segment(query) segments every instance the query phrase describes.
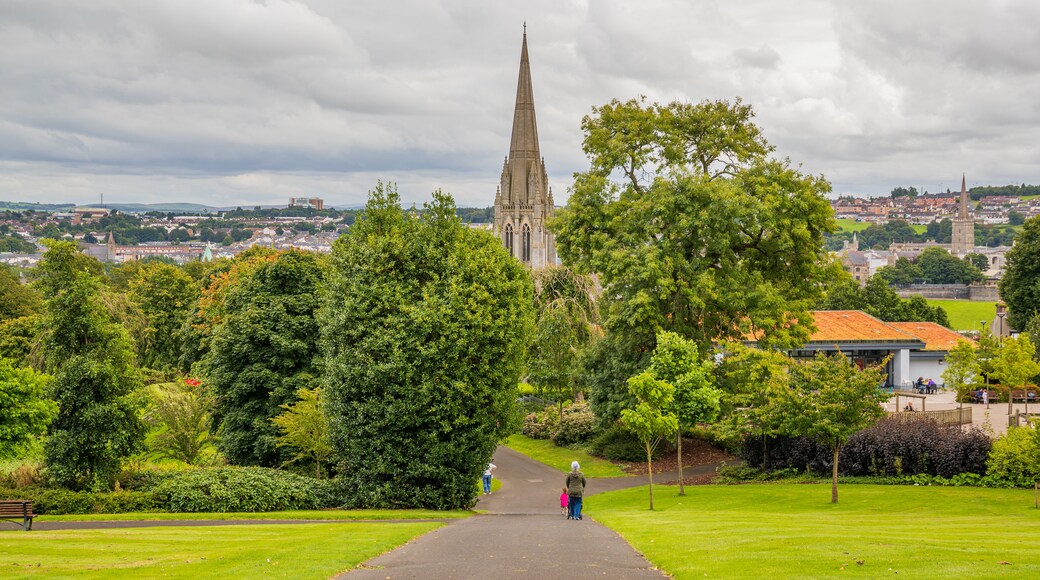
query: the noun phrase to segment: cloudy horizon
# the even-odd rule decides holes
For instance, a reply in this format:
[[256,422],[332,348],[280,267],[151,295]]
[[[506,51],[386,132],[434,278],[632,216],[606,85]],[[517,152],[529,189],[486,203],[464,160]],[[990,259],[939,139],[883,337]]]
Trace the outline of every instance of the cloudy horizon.
[[557,202],[564,203],[573,173],[587,168],[579,122],[594,106],[644,95],[657,102],[740,98],[754,107],[758,123],[779,156],[831,181],[835,194],[884,195],[898,185],[933,191],[958,190],[962,171],[971,186],[1037,182],[1040,69],[1040,5],[1021,0],[847,3],[836,0],[716,2],[541,1],[503,4],[476,1],[186,0],[60,2],[53,0],[0,0],[0,200],[93,204],[104,194],[106,203],[192,202],[218,206],[285,204],[291,196],[320,196],[330,205],[361,205],[378,180],[396,182],[405,203],[423,203],[436,188],[451,192],[460,206],[491,206],[509,141],[523,22],[527,28],[541,147]]

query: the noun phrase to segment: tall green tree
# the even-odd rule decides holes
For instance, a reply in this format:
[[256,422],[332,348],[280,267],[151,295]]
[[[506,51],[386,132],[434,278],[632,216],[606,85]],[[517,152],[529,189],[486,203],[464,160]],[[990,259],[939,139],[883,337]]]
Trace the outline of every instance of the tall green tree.
[[653,511],[653,478],[652,455],[660,443],[678,431],[678,419],[670,408],[673,404],[675,388],[668,382],[657,378],[650,372],[644,372],[630,378],[627,382],[628,388],[636,402],[634,406],[621,412],[620,425],[638,437],[645,449],[647,456],[649,483],[649,508]]
[[178,366],[181,354],[182,329],[198,296],[198,289],[193,279],[176,266],[153,261],[143,266],[129,282],[129,294],[132,300],[140,309],[147,323],[143,338],[138,346],[139,360],[143,366],[158,369],[172,369]]
[[551,266],[534,273],[536,312],[535,333],[529,353],[527,380],[541,392],[551,396],[558,402],[561,418],[564,399],[578,397],[580,371],[579,358],[583,350],[599,335],[598,312],[593,294],[593,283],[590,277],[579,275],[563,266]]
[[657,345],[651,358],[649,372],[655,377],[671,384],[674,389],[674,398],[670,409],[677,419],[676,442],[679,479],[679,495],[685,495],[683,479],[682,448],[682,439],[683,431],[701,423],[714,421],[719,416],[721,392],[712,385],[713,373],[712,362],[699,358],[696,344],[674,333],[662,332],[657,337]]
[[832,356],[818,352],[815,359],[803,362],[792,361],[786,376],[779,375],[774,379],[783,381],[782,385],[773,391],[776,395],[770,404],[774,405],[778,415],[784,418],[784,430],[791,436],[804,435],[830,447],[833,453],[832,474],[832,503],[838,503],[838,475],[840,450],[852,434],[871,425],[885,414],[881,405],[889,396],[878,387],[884,384],[884,362],[861,369],[851,363],[842,352]]
[[1031,318],[1040,312],[1040,217],[1035,217],[1026,221],[1015,240],[1015,245],[1007,252],[1004,273],[998,285],[1000,295],[1008,307],[1008,322],[1013,329],[1023,329]]
[[882,267],[877,271],[876,275],[882,278],[888,285],[907,285],[917,283],[923,281],[925,277],[924,273],[919,266],[904,257],[899,257],[894,265]]
[[73,242],[47,242],[48,250],[37,269],[35,282],[45,298],[45,315],[42,340],[44,370],[56,378],[49,394],[59,405],[58,416],[50,425],[45,445],[45,460],[51,475],[61,484],[72,488],[111,489],[123,459],[140,450],[143,442],[144,428],[134,396],[141,384],[130,341],[124,328],[112,320],[100,298],[97,262],[81,254]]
[[9,359],[0,358],[0,459],[6,459],[16,455],[38,437],[44,434],[48,425],[56,415],[58,408],[56,403],[45,396],[51,377],[28,368],[16,368]]
[[[596,273],[604,287],[601,306],[609,339],[631,366],[645,363],[659,329],[675,332],[694,341],[703,357],[715,341],[755,336],[766,347],[793,347],[807,340],[813,326],[810,311],[822,297],[823,282],[837,274],[837,265],[825,259],[823,234],[838,229],[825,194],[830,187],[822,177],[804,175],[786,162],[768,158],[772,150],[753,121],[752,107],[739,102],[649,104],[642,100],[614,101],[583,118],[584,150],[591,163],[587,171],[577,174],[569,202],[550,224],[563,262],[581,273]],[[603,385],[607,392],[592,392],[593,404],[629,398],[622,376]]]
[[[1028,335],[1023,334],[1015,338],[1006,338],[1001,340],[999,349],[993,365],[992,375],[1003,385],[1011,389],[1023,389],[1040,374],[1040,364],[1035,360],[1036,348],[1030,339]],[[1013,413],[1013,398],[1009,392],[1008,401],[1008,416]],[[1025,410],[1028,414],[1028,399],[1026,399]]]
[[942,374],[943,381],[946,387],[952,388],[957,395],[960,402],[963,398],[969,389],[980,387],[983,383],[982,370],[974,347],[968,340],[961,340],[949,351],[945,359],[946,367]]
[[469,507],[475,499],[477,481],[507,429],[532,332],[534,295],[530,274],[490,233],[469,229],[458,220],[451,197],[438,191],[420,213],[403,211],[395,187],[380,183],[370,195],[368,204],[351,229],[333,245],[327,304],[320,315],[325,359],[324,390],[333,447],[342,466],[343,479],[363,504],[375,506],[419,507],[443,509]]
[[218,448],[232,464],[277,467],[291,458],[291,451],[277,446],[278,429],[270,420],[282,412],[281,405],[294,402],[300,389],[315,388],[319,375],[317,310],[320,304],[319,293],[324,274],[322,258],[313,253],[291,250],[240,263],[241,272],[229,271],[228,284],[219,296],[222,302],[207,352],[198,365],[217,399],[213,420],[218,427]]

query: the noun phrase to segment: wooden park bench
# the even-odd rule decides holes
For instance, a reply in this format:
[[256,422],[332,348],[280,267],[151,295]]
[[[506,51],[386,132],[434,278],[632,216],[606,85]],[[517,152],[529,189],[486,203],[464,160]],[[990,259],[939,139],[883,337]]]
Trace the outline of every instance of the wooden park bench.
[[[988,391],[988,399],[989,403],[993,403],[1000,402],[1001,396],[999,392],[993,391]],[[969,402],[974,403],[982,403],[983,401],[982,397],[977,395],[975,391],[970,391],[968,398]]]
[[1031,390],[1012,390],[1011,393],[1012,402],[1026,402],[1033,403],[1037,402],[1037,394],[1035,390],[1029,389]]
[[[26,531],[32,530],[32,522],[35,516],[32,510],[32,502],[25,500],[0,500],[0,520],[8,520],[20,526]],[[20,525],[18,520],[21,520]]]

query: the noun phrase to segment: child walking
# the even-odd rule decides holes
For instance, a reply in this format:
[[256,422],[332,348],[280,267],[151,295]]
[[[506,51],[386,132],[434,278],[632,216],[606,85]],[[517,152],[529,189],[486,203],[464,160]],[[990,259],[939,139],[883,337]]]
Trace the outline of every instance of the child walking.
[[560,496],[560,500],[561,514],[567,516],[568,512],[569,501],[567,488],[564,487]]

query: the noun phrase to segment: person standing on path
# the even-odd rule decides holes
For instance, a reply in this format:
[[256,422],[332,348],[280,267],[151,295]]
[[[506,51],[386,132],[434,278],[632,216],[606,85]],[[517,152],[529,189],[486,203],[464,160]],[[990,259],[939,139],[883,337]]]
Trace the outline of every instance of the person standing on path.
[[581,520],[582,518],[581,514],[583,494],[586,483],[586,478],[579,469],[579,462],[573,461],[571,465],[571,472],[568,473],[566,480],[566,485],[568,496],[568,519]]
[[485,495],[491,494],[491,489],[492,473],[496,466],[492,463],[488,463],[487,467],[484,472],[482,477],[483,487],[483,491]]

